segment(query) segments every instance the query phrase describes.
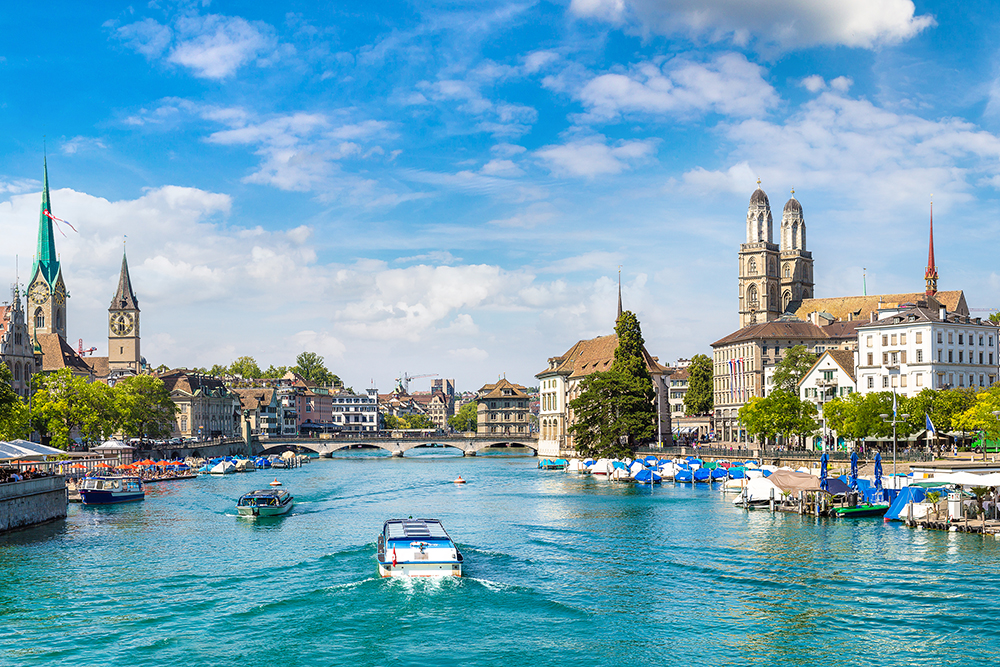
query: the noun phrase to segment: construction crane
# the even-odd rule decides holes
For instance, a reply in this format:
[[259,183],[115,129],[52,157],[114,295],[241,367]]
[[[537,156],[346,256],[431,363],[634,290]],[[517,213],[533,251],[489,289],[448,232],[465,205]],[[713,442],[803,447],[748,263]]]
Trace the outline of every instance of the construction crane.
[[400,374],[402,376],[395,379],[396,383],[396,393],[402,393],[409,394],[409,381],[415,379],[425,378],[438,376],[439,374],[435,373],[431,374],[424,374],[413,376],[408,375],[405,372]]
[[78,342],[78,349],[77,351],[78,355],[82,357],[85,354],[91,354],[98,349],[95,347],[91,347],[88,349],[83,349],[83,339],[81,338]]

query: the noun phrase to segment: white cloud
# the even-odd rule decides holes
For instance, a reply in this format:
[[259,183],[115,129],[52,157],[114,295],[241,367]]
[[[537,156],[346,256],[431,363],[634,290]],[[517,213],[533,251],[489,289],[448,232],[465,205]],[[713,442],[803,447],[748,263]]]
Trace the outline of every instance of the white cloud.
[[172,26],[163,25],[150,18],[116,28],[113,34],[127,45],[151,60],[166,55],[166,60],[192,70],[195,76],[212,79],[222,79],[232,76],[240,67],[255,61],[262,65],[268,64],[280,50],[272,27],[262,22],[251,22],[242,18],[211,14],[180,16]]
[[557,217],[558,211],[550,202],[537,202],[528,206],[525,210],[521,211],[514,215],[506,218],[490,220],[487,224],[496,225],[500,227],[531,229],[547,223]]
[[741,46],[754,39],[784,48],[837,45],[860,48],[873,48],[885,44],[894,44],[909,39],[936,23],[931,15],[915,15],[915,6],[911,0],[762,0],[750,3],[743,0],[572,0],[569,11],[578,16],[607,21],[617,25],[633,26],[642,32],[653,32],[670,35],[678,34],[715,41],[729,40]]
[[480,172],[486,175],[492,176],[509,177],[515,177],[523,175],[524,171],[509,159],[493,159],[488,162],[481,168]]
[[662,63],[644,62],[630,68],[627,73],[610,73],[599,76],[586,83],[576,95],[592,115],[604,119],[630,113],[687,115],[694,113],[712,112],[738,116],[760,116],[780,101],[774,90],[762,77],[763,68],[750,62],[741,54],[726,53],[717,56],[709,63],[700,63],[678,57]]
[[804,78],[800,83],[800,85],[810,92],[816,93],[826,88],[827,85],[823,77],[819,75],[811,75]]
[[458,348],[449,350],[448,354],[459,361],[468,362],[482,362],[489,358],[489,353],[477,347],[472,347],[468,348]]
[[617,174],[629,168],[632,164],[648,160],[655,151],[655,140],[620,141],[615,145],[608,145],[604,137],[593,138],[573,141],[560,145],[550,145],[537,150],[534,154],[546,162],[553,173],[592,178],[602,175]]
[[851,78],[844,76],[839,76],[830,81],[830,85],[833,89],[842,92],[847,92],[853,84],[853,80]]

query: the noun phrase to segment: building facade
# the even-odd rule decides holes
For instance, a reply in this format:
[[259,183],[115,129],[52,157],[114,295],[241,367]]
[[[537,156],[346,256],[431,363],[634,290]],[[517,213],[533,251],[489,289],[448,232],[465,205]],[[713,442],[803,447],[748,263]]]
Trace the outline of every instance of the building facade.
[[159,375],[179,411],[176,417],[173,432],[174,437],[189,437],[202,438],[233,437],[240,435],[240,399],[238,395],[226,387],[220,379],[214,377],[191,372],[184,369],[175,369]]
[[815,403],[823,427],[821,437],[817,444],[822,445],[827,434],[823,412],[824,404],[836,398],[845,398],[856,391],[856,381],[855,370],[856,350],[830,350],[822,353],[807,373],[803,375],[798,386],[800,400]]
[[0,305],[0,363],[6,364],[11,373],[13,390],[26,401],[31,394],[31,377],[35,372],[37,363],[18,289],[16,285],[12,289],[11,303]]
[[511,382],[504,378],[495,383],[484,385],[477,394],[477,436],[513,436],[521,438],[530,436],[529,399],[525,387]]
[[859,345],[857,367],[858,391],[862,393],[893,391],[904,396],[914,396],[925,388],[936,389],[968,388],[985,389],[994,386],[998,378],[997,326],[987,321],[949,312],[943,305],[935,311],[920,305],[906,305],[880,311],[874,321],[859,327]]
[[368,389],[365,394],[357,394],[339,393],[332,396],[332,421],[341,427],[341,432],[368,433],[373,433],[378,431],[380,427],[379,412],[379,397],[377,389]]

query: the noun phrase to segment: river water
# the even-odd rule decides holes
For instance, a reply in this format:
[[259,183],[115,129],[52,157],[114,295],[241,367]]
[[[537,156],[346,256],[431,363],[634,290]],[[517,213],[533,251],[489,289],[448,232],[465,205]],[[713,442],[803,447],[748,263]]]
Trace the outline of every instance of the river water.
[[[0,665],[239,665],[273,667],[300,665],[613,665],[698,663],[712,665],[996,664],[1000,656],[999,541],[966,534],[916,531],[877,520],[827,520],[735,508],[718,490],[685,486],[637,487],[536,468],[536,459],[515,457],[464,458],[430,454],[403,458],[357,457],[315,461],[301,468],[149,485],[145,502],[99,508],[72,505],[66,521],[0,537]],[[385,580],[376,577],[374,540],[386,517],[439,517],[465,554],[465,578],[434,582]],[[297,497],[291,514],[277,519],[238,519],[233,506],[240,493],[265,486],[276,476]],[[460,474],[470,483],[463,486],[449,482]]]

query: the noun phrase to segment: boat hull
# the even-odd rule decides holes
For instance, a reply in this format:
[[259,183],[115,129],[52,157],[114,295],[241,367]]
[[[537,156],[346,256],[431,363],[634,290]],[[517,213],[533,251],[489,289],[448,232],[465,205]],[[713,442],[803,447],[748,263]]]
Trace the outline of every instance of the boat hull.
[[405,578],[422,577],[435,577],[439,578],[451,576],[462,577],[462,564],[457,562],[397,562],[396,566],[390,562],[378,562],[379,575],[384,578],[395,577]]
[[834,516],[841,518],[854,518],[877,517],[881,517],[885,515],[889,509],[889,505],[876,505],[862,506],[851,508],[838,508],[833,511]]
[[241,516],[256,516],[265,517],[278,516],[288,513],[292,507],[293,502],[290,502],[285,505],[274,507],[270,506],[252,507],[245,506],[237,507],[238,514]]
[[112,491],[102,490],[88,490],[84,489],[80,491],[80,498],[83,505],[105,505],[140,501],[144,500],[145,492],[131,493],[116,493]]

